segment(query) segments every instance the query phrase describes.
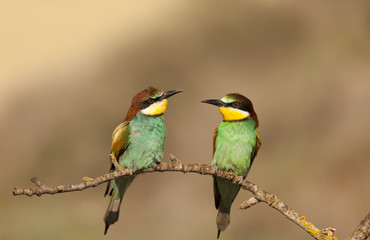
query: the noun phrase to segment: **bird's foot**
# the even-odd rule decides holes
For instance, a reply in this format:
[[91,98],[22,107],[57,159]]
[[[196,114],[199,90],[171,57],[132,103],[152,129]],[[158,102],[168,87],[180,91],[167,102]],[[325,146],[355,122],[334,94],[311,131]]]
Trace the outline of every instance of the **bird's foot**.
[[212,169],[212,174],[215,175],[218,170],[218,167],[217,166],[213,166]]
[[244,182],[244,177],[243,176],[239,176],[238,179],[237,183],[240,184],[242,184],[243,180]]

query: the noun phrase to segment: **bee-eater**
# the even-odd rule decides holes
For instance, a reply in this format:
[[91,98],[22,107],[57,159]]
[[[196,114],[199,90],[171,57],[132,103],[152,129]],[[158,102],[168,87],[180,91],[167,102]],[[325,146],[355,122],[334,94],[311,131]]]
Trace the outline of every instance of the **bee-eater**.
[[[112,135],[112,143],[111,152],[116,158],[120,166],[124,168],[129,168],[135,171],[154,166],[154,164],[160,162],[163,156],[163,152],[166,135],[166,129],[163,120],[163,114],[166,110],[168,98],[182,91],[180,90],[175,90],[164,92],[153,87],[149,87],[135,95],[132,100],[131,106],[124,121],[116,127]],[[110,225],[118,221],[120,208],[121,203],[125,192],[136,176],[123,176],[109,182],[105,193],[105,197],[109,193],[111,197],[109,205],[104,217],[105,227],[105,235]],[[111,162],[110,172],[114,171],[114,166]]]
[[[242,95],[235,93],[229,93],[220,100],[213,99],[201,101],[218,107],[223,117],[223,122],[216,128],[213,140],[213,157],[212,166],[225,171],[231,170],[238,176],[246,177],[256,156],[261,144],[260,137],[257,128],[259,122],[251,101]],[[241,187],[236,185],[224,179],[213,177],[213,184],[215,207],[219,210],[216,220],[218,230],[217,237],[219,239],[220,232],[225,230],[229,224],[230,220],[230,210],[233,202]]]

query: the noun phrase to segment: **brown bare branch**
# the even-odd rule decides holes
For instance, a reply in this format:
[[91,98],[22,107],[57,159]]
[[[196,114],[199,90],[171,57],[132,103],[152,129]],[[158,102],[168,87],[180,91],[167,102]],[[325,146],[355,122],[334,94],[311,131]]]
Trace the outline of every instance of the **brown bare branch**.
[[365,218],[361,221],[359,225],[352,234],[347,240],[351,239],[352,240],[363,240],[367,239],[370,235],[370,211]]
[[[31,180],[37,186],[34,188],[28,188],[24,189],[15,187],[13,191],[13,196],[22,195],[32,196],[35,195],[40,196],[44,194],[52,194],[76,191],[81,191],[88,188],[97,186],[104,183],[122,176],[136,174],[155,172],[163,172],[167,171],[189,173],[197,173],[203,175],[211,175],[228,180],[246,190],[252,192],[254,196],[240,205],[240,209],[246,209],[253,206],[259,202],[263,202],[281,213],[290,220],[295,223],[316,239],[321,240],[337,240],[337,238],[334,234],[335,228],[326,228],[321,230],[315,226],[310,222],[306,220],[306,218],[290,208],[273,194],[267,192],[255,184],[245,180],[241,181],[241,178],[230,171],[222,171],[205,164],[195,163],[197,164],[191,164],[183,163],[170,153],[170,162],[162,162],[152,167],[137,171],[132,171],[132,169],[124,169],[119,166],[115,157],[111,154],[111,160],[116,169],[112,172],[108,174],[105,174],[94,179],[88,177],[84,177],[81,183],[73,185],[60,185],[56,187],[48,187],[41,183],[36,177]],[[365,240],[369,236],[370,226],[370,213],[369,213],[354,232],[349,239],[358,240]]]

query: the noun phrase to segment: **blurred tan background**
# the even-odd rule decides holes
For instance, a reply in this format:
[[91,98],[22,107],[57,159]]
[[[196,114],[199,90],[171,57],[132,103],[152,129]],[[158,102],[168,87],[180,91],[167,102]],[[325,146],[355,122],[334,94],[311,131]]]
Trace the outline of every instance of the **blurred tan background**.
[[[370,161],[370,7],[368,1],[309,1],[305,2],[264,0],[260,1],[172,1],[168,0],[146,1],[4,1],[0,2],[0,146],[1,172],[0,239],[216,239],[216,229],[211,178],[194,174],[160,173],[141,175],[134,182],[125,196],[119,222],[110,227],[107,237],[103,235],[104,224],[102,219],[109,200],[103,197],[105,185],[79,192],[38,197],[12,196],[12,186],[33,187],[29,179],[36,175],[47,185],[71,184],[80,182],[83,176],[95,177],[107,172],[112,130],[124,119],[133,95],[150,85],[168,90],[181,89],[186,91],[170,99],[165,118],[168,133],[164,161],[171,152],[185,162],[211,163],[213,131],[221,121],[221,116],[215,107],[199,103],[203,99],[220,98],[230,92],[239,92],[251,98],[259,117],[262,146],[248,178],[274,194],[319,227],[335,227],[340,238],[348,237],[370,209]],[[264,204],[245,211],[239,210],[238,205],[252,195],[242,190],[233,204],[230,227],[220,235],[222,239],[311,239],[307,233]]]

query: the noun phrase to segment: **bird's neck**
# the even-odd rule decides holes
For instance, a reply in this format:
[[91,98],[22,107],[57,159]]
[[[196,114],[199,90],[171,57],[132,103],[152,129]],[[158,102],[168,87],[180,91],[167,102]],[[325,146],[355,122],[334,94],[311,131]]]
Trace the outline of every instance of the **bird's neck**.
[[248,124],[253,123],[254,125],[254,121],[251,117],[247,117],[242,119],[236,120],[223,120],[223,122],[230,123],[239,123],[237,122],[242,123],[246,123]]
[[163,114],[154,116],[151,116],[143,114],[140,112],[134,117],[133,117],[132,121],[138,123],[140,122],[143,123],[147,124],[151,122],[163,121]]
[[221,127],[221,125],[225,127],[229,126],[233,128],[233,129],[237,129],[246,128],[255,130],[255,124],[253,119],[249,117],[244,119],[235,121],[223,121],[220,125]]

